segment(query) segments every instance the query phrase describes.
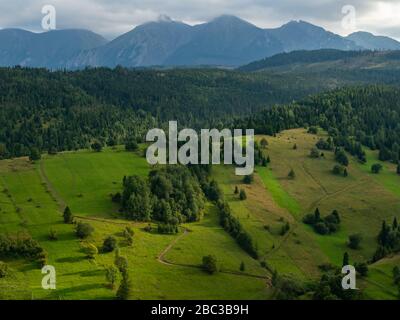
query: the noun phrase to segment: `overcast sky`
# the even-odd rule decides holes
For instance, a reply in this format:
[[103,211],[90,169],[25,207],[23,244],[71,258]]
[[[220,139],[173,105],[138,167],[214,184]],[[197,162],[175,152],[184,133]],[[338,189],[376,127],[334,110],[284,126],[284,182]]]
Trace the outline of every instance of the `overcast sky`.
[[[391,36],[400,40],[400,0],[234,0],[42,0],[0,0],[0,28],[14,27],[27,29],[33,31],[41,31],[41,21],[43,16],[41,10],[44,5],[52,5],[56,8],[57,18],[57,29],[74,28],[90,29],[110,39],[132,29],[136,26],[145,22],[155,20],[162,14],[169,15],[172,19],[194,24],[204,22],[223,14],[233,14],[264,28],[277,27],[291,20],[304,20],[321,26],[328,30],[343,35],[359,30],[367,31],[378,34]],[[343,14],[341,9],[346,5],[352,5],[356,10],[356,27],[352,29],[342,27]]]

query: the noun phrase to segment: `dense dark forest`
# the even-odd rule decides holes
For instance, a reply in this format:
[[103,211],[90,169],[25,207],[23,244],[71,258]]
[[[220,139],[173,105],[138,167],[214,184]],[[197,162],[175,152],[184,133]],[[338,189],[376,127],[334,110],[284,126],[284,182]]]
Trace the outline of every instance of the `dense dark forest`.
[[[343,85],[358,83],[344,80],[343,71],[333,69],[323,74],[329,79],[325,82],[318,80],[322,73],[310,72],[307,81],[297,73],[250,73],[222,70],[199,69],[187,70],[131,70],[118,67],[114,69],[101,68],[72,72],[52,72],[42,69],[28,69],[16,67],[0,69],[0,158],[6,158],[30,155],[34,158],[44,152],[52,153],[65,150],[72,150],[94,146],[122,144],[133,139],[141,142],[149,128],[164,126],[168,120],[177,120],[180,126],[196,128],[255,128],[258,133],[273,134],[284,129],[310,125],[319,125],[331,132],[337,146],[341,146],[363,159],[358,142],[375,149],[381,149],[381,159],[397,161],[396,151],[399,143],[398,119],[399,115],[398,89],[370,85],[362,88],[345,88],[307,98],[311,94],[329,89],[333,82]],[[365,81],[365,74],[369,73],[370,82],[385,82],[385,78],[394,80],[387,74],[392,72],[394,77],[400,77],[396,70],[375,71],[361,70],[348,72],[347,77]],[[293,104],[294,99],[302,102]]]
[[400,141],[400,92],[399,88],[380,86],[368,86],[366,87],[345,88],[307,98],[301,102],[283,106],[275,106],[255,115],[249,117],[244,121],[240,121],[235,125],[246,128],[254,128],[256,133],[273,135],[283,130],[291,128],[306,127],[312,125],[317,125],[328,131],[337,147],[342,147],[347,151],[364,161],[364,156],[362,151],[361,144],[374,150],[379,149],[379,156],[381,160],[390,160],[396,163],[399,161]]

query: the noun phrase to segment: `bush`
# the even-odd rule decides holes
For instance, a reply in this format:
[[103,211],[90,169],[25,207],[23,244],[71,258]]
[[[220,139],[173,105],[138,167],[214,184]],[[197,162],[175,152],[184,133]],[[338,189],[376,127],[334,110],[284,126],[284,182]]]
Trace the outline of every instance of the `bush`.
[[213,274],[217,272],[218,271],[217,264],[217,260],[215,256],[211,255],[207,256],[204,256],[202,260],[202,266],[203,270],[210,274]]
[[360,244],[362,240],[362,236],[358,234],[354,234],[349,236],[348,247],[352,249],[356,250],[360,249]]
[[111,252],[115,250],[117,246],[117,241],[115,237],[111,236],[110,236],[106,238],[103,243],[103,252],[107,253]]
[[158,233],[163,234],[175,234],[179,232],[178,225],[166,223],[162,223],[158,224],[158,229],[157,227]]
[[322,235],[325,235],[329,233],[329,229],[325,223],[323,222],[319,222],[314,225],[314,230],[318,233]]
[[318,149],[316,148],[312,148],[310,152],[310,157],[313,158],[318,158],[320,157],[320,153]]
[[241,191],[240,189],[239,198],[242,202],[243,201],[247,199],[247,195],[245,191],[245,190],[242,189]]
[[248,175],[243,178],[243,183],[248,184],[252,184],[254,180],[254,176],[252,175]]
[[128,151],[134,151],[138,150],[138,146],[139,147],[137,142],[135,142],[137,141],[132,139],[132,140],[127,141],[125,145],[125,149]]
[[308,130],[308,133],[313,134],[317,134],[318,132],[318,128],[314,126],[310,126]]
[[79,238],[84,239],[89,237],[94,231],[94,229],[90,224],[86,223],[79,222],[77,225],[76,229],[76,233]]
[[58,240],[57,230],[56,232],[54,229],[50,229],[48,237],[50,238],[48,239],[53,241]]
[[109,283],[111,288],[114,288],[114,286],[117,280],[118,280],[119,270],[114,266],[110,266],[105,269],[106,277],[107,282]]
[[377,163],[378,164],[373,164],[371,167],[371,172],[374,174],[378,174],[382,171],[383,167],[382,165]]
[[359,273],[361,277],[366,277],[368,274],[368,267],[367,263],[355,263],[355,265],[354,266],[357,272],[358,273]]
[[0,278],[4,278],[8,275],[9,271],[8,266],[7,264],[1,261],[0,262]]
[[95,258],[98,253],[98,249],[94,244],[88,243],[82,245],[82,249],[86,255],[87,258],[90,259],[95,259]]

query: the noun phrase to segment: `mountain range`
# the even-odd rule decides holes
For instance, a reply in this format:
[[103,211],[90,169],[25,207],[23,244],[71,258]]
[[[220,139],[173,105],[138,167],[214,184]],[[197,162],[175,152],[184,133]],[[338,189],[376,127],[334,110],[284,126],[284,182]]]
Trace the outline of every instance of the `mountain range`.
[[157,21],[143,24],[111,41],[107,41],[101,36],[86,30],[56,30],[43,33],[34,33],[19,29],[0,29],[0,66],[13,66],[18,65],[32,67],[79,69],[88,66],[96,67],[100,66],[113,67],[120,65],[125,67],[176,66],[212,66],[235,67],[281,53],[302,50],[334,49],[349,51],[372,50],[400,50],[400,42],[393,39],[364,32],[358,32],[345,37],[329,32],[322,28],[303,21],[292,21],[278,28],[272,29],[262,29],[237,17],[224,15],[209,22],[193,26],[163,16]]

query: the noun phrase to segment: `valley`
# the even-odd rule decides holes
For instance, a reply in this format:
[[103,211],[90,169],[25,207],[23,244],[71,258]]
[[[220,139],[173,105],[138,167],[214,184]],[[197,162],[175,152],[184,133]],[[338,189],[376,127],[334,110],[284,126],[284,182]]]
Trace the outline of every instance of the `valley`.
[[[370,260],[377,247],[376,239],[383,219],[391,223],[394,217],[400,218],[400,204],[396,166],[385,161],[383,170],[378,176],[370,173],[371,164],[378,161],[376,151],[367,151],[367,163],[361,164],[353,157],[349,155],[348,177],[334,176],[331,171],[335,164],[333,151],[324,151],[324,157],[314,159],[310,157],[310,150],[321,137],[326,139],[326,133],[309,134],[306,129],[294,129],[281,132],[275,136],[258,136],[256,140],[267,139],[269,145],[261,151],[272,160],[267,167],[257,166],[252,184],[244,184],[241,177],[236,176],[232,166],[212,166],[211,177],[219,184],[234,215],[254,240],[259,256],[257,260],[250,257],[219,224],[218,209],[211,201],[206,203],[203,218],[198,222],[182,224],[175,235],[158,234],[154,225],[151,232],[147,231],[148,223],[130,221],[123,218],[116,203],[111,202],[111,195],[121,190],[122,178],[127,175],[147,176],[151,169],[143,156],[143,149],[128,153],[122,146],[105,148],[100,152],[82,150],[43,156],[41,160],[31,162],[26,157],[0,161],[1,192],[0,197],[0,233],[10,233],[25,230],[48,251],[48,263],[57,269],[57,290],[51,292],[41,289],[41,273],[36,263],[21,259],[6,260],[11,269],[10,277],[0,279],[0,295],[2,299],[115,299],[115,291],[106,286],[105,268],[113,264],[114,253],[99,253],[94,260],[88,260],[81,248],[81,242],[90,242],[100,248],[105,237],[112,235],[117,239],[121,253],[129,260],[129,273],[132,284],[132,299],[272,299],[276,293],[271,281],[273,270],[304,282],[318,280],[321,274],[319,266],[329,263],[340,267],[344,252],[348,252],[352,263]],[[382,299],[397,299],[397,288],[393,283],[392,270],[400,261],[397,255],[390,256],[370,265],[368,275],[357,282],[367,298]],[[317,207],[324,217],[334,210],[339,212],[341,223],[339,230],[331,235],[319,235],[301,221],[306,214],[313,213]],[[62,223],[62,211],[67,204],[77,220],[91,224],[95,231],[87,240],[79,240],[74,234],[74,226]],[[202,257],[210,254],[216,256],[220,272],[210,276],[200,268]],[[350,234],[362,234],[361,248],[357,250],[349,249],[346,243]],[[134,229],[133,246],[126,246],[122,232],[127,225]],[[246,191],[247,199],[241,201],[234,192],[236,186]],[[51,229],[57,230],[58,240],[50,240],[48,235]],[[291,228],[282,236],[281,230],[287,223]],[[287,178],[290,170],[295,171],[295,179]]]

